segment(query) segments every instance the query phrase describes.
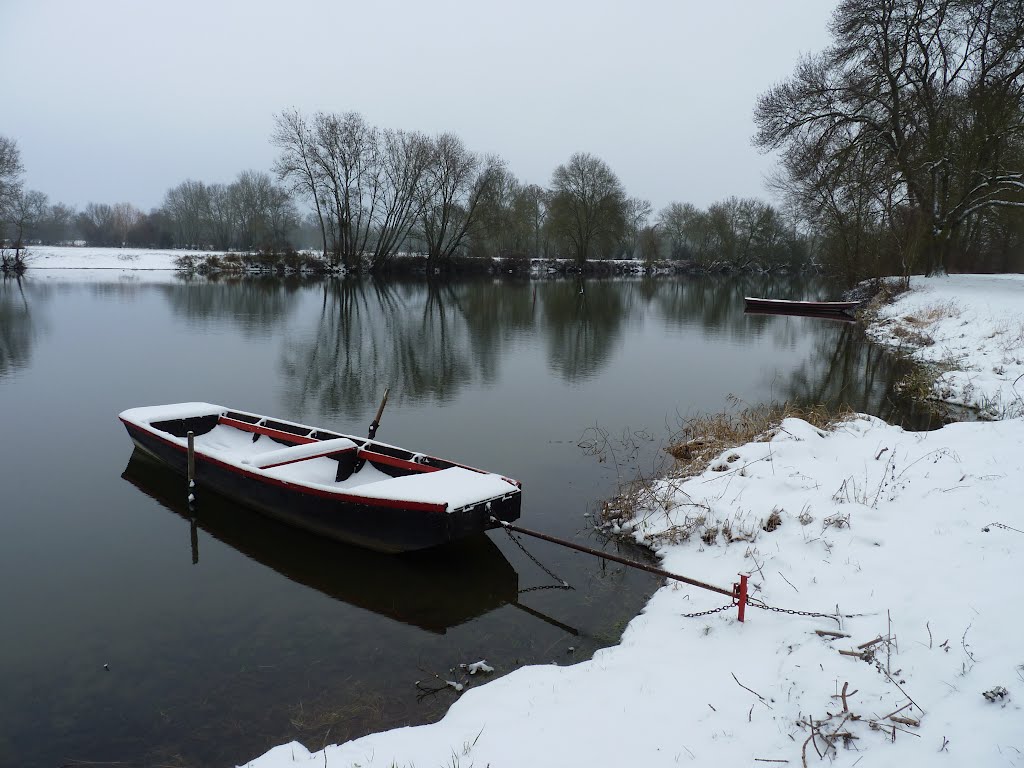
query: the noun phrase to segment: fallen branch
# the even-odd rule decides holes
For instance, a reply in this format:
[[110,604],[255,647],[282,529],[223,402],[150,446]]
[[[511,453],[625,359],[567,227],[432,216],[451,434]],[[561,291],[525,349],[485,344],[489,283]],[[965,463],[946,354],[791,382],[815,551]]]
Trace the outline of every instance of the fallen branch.
[[827,630],[814,630],[815,633],[820,636],[825,636],[835,638],[846,638],[851,636],[847,633]]
[[843,705],[843,713],[846,713],[850,711],[848,706],[847,697],[856,694],[858,690],[848,692],[849,681],[844,683],[841,693],[832,696],[832,698],[840,698]]

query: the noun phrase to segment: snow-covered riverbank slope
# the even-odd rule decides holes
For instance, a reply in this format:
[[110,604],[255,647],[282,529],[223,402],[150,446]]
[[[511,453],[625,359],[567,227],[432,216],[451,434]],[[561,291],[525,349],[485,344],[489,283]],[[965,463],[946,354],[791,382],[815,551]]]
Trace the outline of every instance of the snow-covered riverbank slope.
[[932,368],[936,377],[932,395],[937,399],[975,409],[982,418],[1001,418],[1024,415],[1024,275],[951,275],[942,277],[912,278],[911,290],[898,296],[894,302],[880,309],[876,323],[868,329],[875,340],[901,349]]
[[[659,551],[666,569],[729,588],[740,572],[749,573],[754,599],[786,612],[748,608],[745,624],[737,622],[735,608],[692,618],[687,615],[722,606],[727,597],[673,583],[661,588],[625,632],[620,644],[574,666],[532,666],[465,692],[440,723],[376,734],[311,754],[298,743],[283,745],[246,764],[261,768],[312,766],[644,766],[1024,766],[1024,628],[1017,583],[1024,572],[1024,419],[954,424],[932,433],[909,433],[872,418],[856,417],[827,434],[798,419],[787,419],[771,439],[728,450],[698,477],[660,482],[657,498],[637,515],[633,534]],[[949,278],[922,282],[933,295],[908,293],[886,316],[902,316],[933,302],[956,302],[965,342],[946,324],[925,330],[971,365],[1011,365],[982,355],[984,342],[998,348],[1013,334],[1013,293],[1024,284],[1009,278]],[[996,393],[995,377],[974,376],[975,389]]]

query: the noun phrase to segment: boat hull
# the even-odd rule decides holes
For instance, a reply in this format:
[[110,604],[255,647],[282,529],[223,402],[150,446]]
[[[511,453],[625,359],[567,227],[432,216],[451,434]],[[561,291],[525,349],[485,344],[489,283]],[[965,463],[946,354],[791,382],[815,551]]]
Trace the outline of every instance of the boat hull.
[[[427,549],[480,533],[497,525],[490,518],[505,521],[518,520],[521,504],[519,491],[457,510],[436,509],[437,505],[381,499],[365,500],[340,499],[336,494],[264,476],[260,473],[196,452],[195,477],[197,496],[212,491],[282,522],[328,538],[381,552],[396,553]],[[122,418],[129,435],[138,448],[183,476],[187,474],[187,450],[183,445],[155,434],[151,427],[132,423]],[[188,492],[183,481],[182,494]]]
[[851,313],[861,304],[857,301],[801,301],[745,297],[745,307],[747,312],[755,313],[801,315],[825,317],[834,316],[849,318]]

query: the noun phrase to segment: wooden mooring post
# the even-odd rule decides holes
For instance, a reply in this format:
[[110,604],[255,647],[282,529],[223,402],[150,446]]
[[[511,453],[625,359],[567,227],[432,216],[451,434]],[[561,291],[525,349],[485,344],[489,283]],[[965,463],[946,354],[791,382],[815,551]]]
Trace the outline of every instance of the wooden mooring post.
[[190,491],[194,487],[195,465],[194,438],[194,432],[188,430],[187,435],[187,472],[188,486]]
[[646,572],[730,597],[734,600],[738,608],[738,620],[744,623],[747,598],[747,574],[739,574],[740,581],[727,589],[651,566],[616,555],[518,526],[492,517],[491,520],[508,530],[530,536]]

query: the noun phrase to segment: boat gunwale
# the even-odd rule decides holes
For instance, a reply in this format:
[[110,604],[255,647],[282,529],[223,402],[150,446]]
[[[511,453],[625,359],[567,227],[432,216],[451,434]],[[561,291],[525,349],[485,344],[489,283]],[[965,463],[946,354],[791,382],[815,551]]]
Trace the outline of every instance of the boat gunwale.
[[[204,461],[257,482],[287,489],[296,493],[347,503],[376,507],[438,513],[446,512],[450,514],[473,508],[480,504],[506,499],[521,492],[521,486],[515,481],[501,475],[450,462],[454,466],[500,478],[511,485],[512,489],[507,492],[481,499],[453,508],[447,503],[428,502],[361,495],[348,490],[337,490],[313,484],[279,479],[268,474],[262,469],[224,460],[197,449],[194,453]],[[187,445],[183,439],[158,429],[151,424],[161,420],[159,416],[147,421],[134,421],[121,414],[118,419],[124,424],[144,432],[148,436],[172,448],[177,452],[187,454]],[[261,419],[268,418],[256,414],[215,406],[215,411],[205,415],[223,417],[227,411]],[[294,440],[298,443],[318,442],[315,438],[309,438],[299,434],[281,432],[282,439]],[[342,437],[362,441],[363,445],[370,443],[411,453],[401,447],[346,435],[335,433]],[[275,422],[301,428],[307,426],[278,419],[270,419]],[[318,431],[318,428],[308,427],[308,432]],[[383,454],[379,454],[388,460],[394,458]]]
[[820,301],[775,299],[745,296],[744,301],[748,305],[783,308],[791,308],[824,311],[845,311],[857,308],[862,302],[856,300],[848,301]]

